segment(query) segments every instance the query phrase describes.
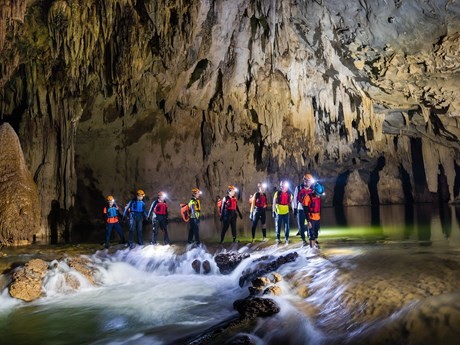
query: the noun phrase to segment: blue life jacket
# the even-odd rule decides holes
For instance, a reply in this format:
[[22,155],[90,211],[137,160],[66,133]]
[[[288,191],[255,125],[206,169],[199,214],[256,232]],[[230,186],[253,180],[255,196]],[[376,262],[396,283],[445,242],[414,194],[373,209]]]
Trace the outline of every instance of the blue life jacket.
[[144,211],[144,207],[145,203],[143,201],[133,200],[131,203],[131,204],[130,208],[132,212],[136,212],[143,213]]
[[113,207],[108,207],[107,210],[107,217],[109,218],[116,217],[117,215],[117,210],[115,206],[111,206]]

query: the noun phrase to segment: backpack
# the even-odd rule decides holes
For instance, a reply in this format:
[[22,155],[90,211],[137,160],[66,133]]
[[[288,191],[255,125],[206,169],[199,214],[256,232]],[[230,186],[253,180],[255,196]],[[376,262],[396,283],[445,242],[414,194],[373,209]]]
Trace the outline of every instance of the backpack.
[[219,197],[218,196],[216,203],[217,208],[219,216],[221,216],[221,215],[222,199]]
[[189,222],[190,220],[190,208],[188,204],[189,203],[181,203],[180,206],[180,210],[182,218],[184,221],[185,222]]

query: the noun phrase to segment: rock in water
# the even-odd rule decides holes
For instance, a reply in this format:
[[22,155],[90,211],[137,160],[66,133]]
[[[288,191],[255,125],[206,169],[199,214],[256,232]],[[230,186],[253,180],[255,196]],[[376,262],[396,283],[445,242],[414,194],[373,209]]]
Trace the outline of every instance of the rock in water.
[[17,271],[13,275],[13,281],[10,287],[9,292],[12,297],[24,300],[25,301],[33,301],[41,296],[42,286],[42,281],[48,268],[48,263],[40,259],[33,259],[27,263],[24,267]]
[[223,253],[216,255],[215,260],[216,263],[219,268],[220,272],[223,274],[228,274],[232,272],[240,263],[243,260],[249,257],[250,255],[246,253],[243,253],[232,252],[228,253]]
[[234,302],[233,306],[240,314],[242,318],[253,319],[257,317],[267,317],[277,313],[281,310],[280,309],[276,302],[270,299],[266,298],[260,298],[256,297],[251,299],[241,299]]
[[192,263],[191,265],[193,269],[194,269],[196,273],[200,273],[201,267],[201,261],[197,259],[195,259]]
[[211,266],[209,261],[208,260],[204,260],[206,261],[203,261],[202,265],[204,274],[208,274],[211,270]]
[[30,244],[34,234],[39,233],[40,219],[40,208],[37,188],[25,163],[24,156],[17,136],[13,129],[9,124],[6,123],[0,126],[0,221],[0,243],[4,245],[13,245]]

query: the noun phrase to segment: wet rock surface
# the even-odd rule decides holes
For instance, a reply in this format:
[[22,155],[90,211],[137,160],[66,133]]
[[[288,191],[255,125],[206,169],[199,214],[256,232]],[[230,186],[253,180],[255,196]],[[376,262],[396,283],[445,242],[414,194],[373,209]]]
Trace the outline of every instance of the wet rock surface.
[[242,288],[246,282],[276,270],[281,266],[288,263],[295,261],[299,256],[297,252],[293,252],[286,255],[283,255],[276,258],[263,257],[254,262],[259,262],[256,267],[248,270],[243,273],[239,280],[239,284]]
[[48,263],[40,259],[33,259],[26,264],[23,268],[21,268],[13,274],[13,280],[8,291],[12,297],[20,299],[29,302],[41,297],[42,291],[42,281],[48,268]]
[[[44,279],[50,269],[58,273],[62,274],[62,278],[57,285],[56,289],[61,292],[72,292],[81,288],[81,281],[71,272],[73,270],[81,274],[88,283],[94,285],[95,283],[94,273],[95,269],[92,266],[92,262],[88,259],[84,257],[73,257],[60,260],[53,261],[51,265],[47,262],[41,259],[34,259],[30,261],[13,273],[12,281],[9,287],[9,292],[12,297],[27,301],[32,301],[41,297],[43,293],[43,287]],[[65,267],[63,270],[60,266],[60,262],[65,263]]]
[[230,253],[221,253],[215,256],[214,259],[219,269],[222,274],[228,274],[232,272],[241,262],[241,261],[250,257],[251,256],[247,253],[228,252]]
[[256,298],[245,299],[241,299],[234,302],[233,306],[240,314],[242,318],[253,319],[259,317],[267,317],[279,313],[280,309],[278,305],[272,300],[267,298],[263,298],[255,297]]

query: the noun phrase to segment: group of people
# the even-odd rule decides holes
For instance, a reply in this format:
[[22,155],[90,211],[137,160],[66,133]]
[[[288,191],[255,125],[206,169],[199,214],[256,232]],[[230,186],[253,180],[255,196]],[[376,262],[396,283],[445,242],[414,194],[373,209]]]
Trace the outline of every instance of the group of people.
[[[274,192],[272,212],[275,223],[276,243],[280,243],[281,231],[283,224],[285,243],[289,243],[290,228],[289,221],[289,215],[292,211],[296,217],[303,245],[320,248],[317,240],[320,227],[320,213],[321,201],[320,197],[324,191],[323,185],[314,182],[313,176],[308,173],[303,176],[303,182],[295,188],[294,194],[289,189],[289,183],[281,180],[279,188]],[[163,231],[165,245],[170,243],[168,232],[168,206],[165,193],[160,191],[147,212],[144,200],[145,194],[143,190],[137,190],[136,198],[131,200],[125,207],[122,214],[112,195],[106,196],[107,204],[104,210],[106,221],[106,228],[105,247],[108,248],[112,231],[114,228],[120,238],[120,243],[126,243],[119,219],[120,214],[124,219],[129,218],[128,244],[130,248],[134,248],[134,235],[137,234],[137,243],[143,246],[143,223],[145,219],[152,222],[152,237],[151,244],[158,244],[159,229]],[[237,217],[242,218],[236,195],[238,191],[235,186],[229,185],[224,199],[218,199],[218,209],[222,225],[220,243],[223,243],[227,230],[231,228],[233,242],[238,242],[237,237],[236,225]],[[259,221],[261,222],[263,241],[267,241],[266,226],[266,213],[268,202],[266,191],[267,186],[263,183],[259,183],[257,192],[250,197],[250,213],[252,240],[254,242],[256,229]],[[202,192],[197,188],[192,188],[190,202],[183,204],[187,214],[186,220],[190,223],[187,242],[200,244],[199,228],[201,209],[200,196]],[[309,243],[307,243],[305,233],[307,233]]]
[[[281,242],[281,229],[284,224],[284,233],[285,243],[289,244],[290,228],[289,216],[292,209],[297,221],[299,232],[303,245],[319,248],[319,243],[317,240],[320,227],[320,220],[321,196],[324,192],[324,187],[319,183],[315,182],[313,176],[308,173],[303,176],[303,182],[297,186],[292,194],[289,188],[289,181],[281,181],[278,189],[274,194],[272,206],[272,215],[275,221],[276,244]],[[263,241],[266,241],[266,212],[267,204],[266,185],[259,182],[257,191],[251,198],[250,218],[252,222],[252,239],[254,242],[256,228],[259,221],[261,221]],[[307,243],[305,233],[307,234],[310,243]]]

